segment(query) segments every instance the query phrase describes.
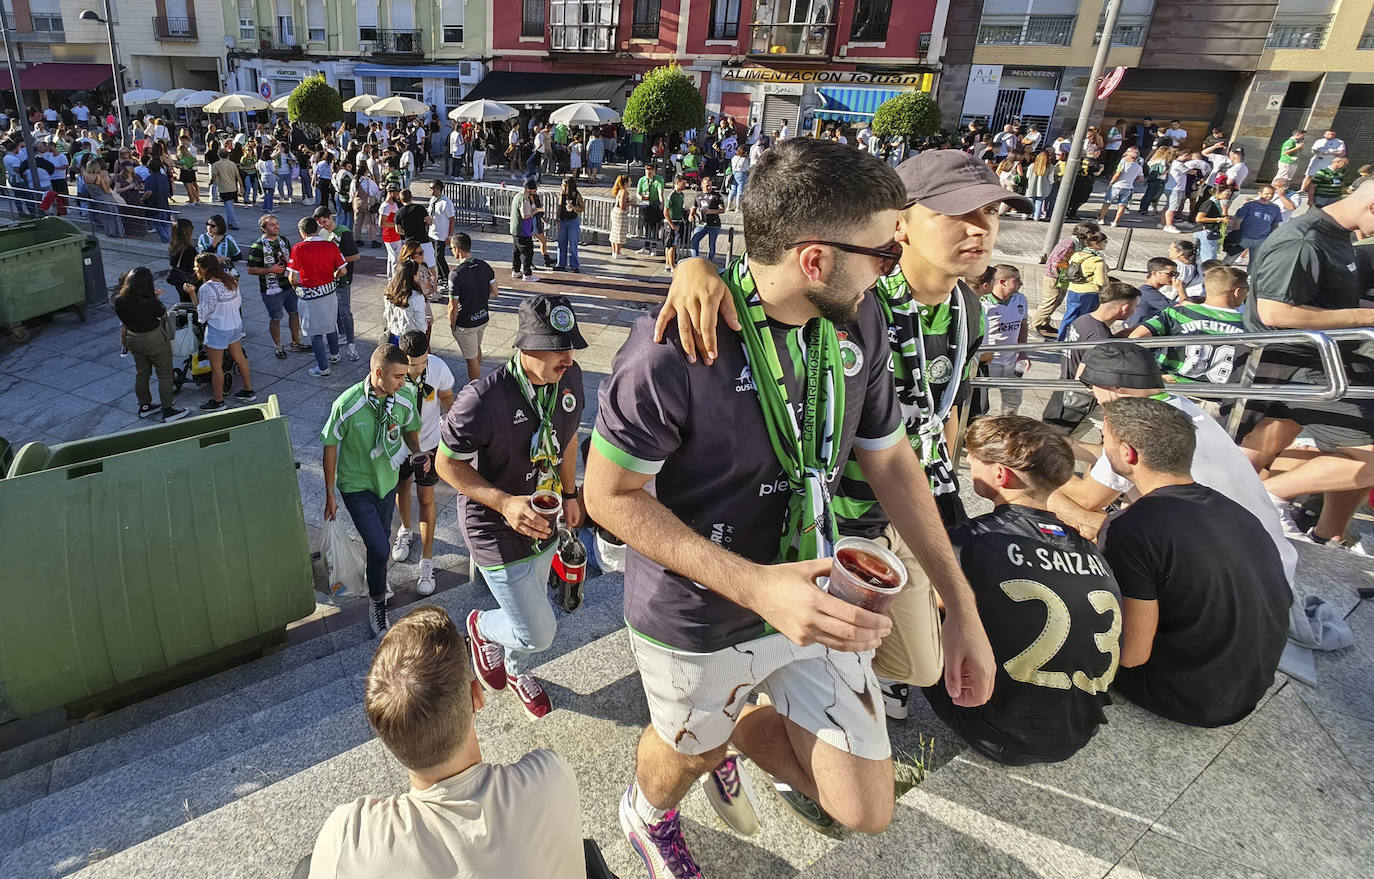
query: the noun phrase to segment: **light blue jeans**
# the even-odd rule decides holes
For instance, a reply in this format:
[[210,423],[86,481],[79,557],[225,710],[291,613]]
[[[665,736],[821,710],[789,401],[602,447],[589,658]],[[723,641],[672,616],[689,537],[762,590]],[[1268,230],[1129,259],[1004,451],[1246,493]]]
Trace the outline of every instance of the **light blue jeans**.
[[530,670],[534,654],[547,650],[552,644],[556,629],[556,620],[549,596],[548,579],[557,545],[555,540],[545,551],[529,559],[499,568],[479,567],[500,609],[480,612],[478,619],[478,630],[483,637],[502,645],[505,650],[505,662],[509,675],[516,676]]
[[1208,238],[1208,230],[1199,230],[1194,233],[1194,238],[1197,244],[1197,254],[1196,261],[1199,265],[1208,260],[1217,259],[1221,238]]

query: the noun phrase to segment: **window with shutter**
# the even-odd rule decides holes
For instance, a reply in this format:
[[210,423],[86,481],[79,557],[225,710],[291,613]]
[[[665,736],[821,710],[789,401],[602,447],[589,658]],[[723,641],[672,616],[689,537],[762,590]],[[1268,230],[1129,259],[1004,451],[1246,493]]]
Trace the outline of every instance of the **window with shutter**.
[[462,43],[464,38],[464,0],[442,0],[440,22],[442,33],[442,42],[447,43]]

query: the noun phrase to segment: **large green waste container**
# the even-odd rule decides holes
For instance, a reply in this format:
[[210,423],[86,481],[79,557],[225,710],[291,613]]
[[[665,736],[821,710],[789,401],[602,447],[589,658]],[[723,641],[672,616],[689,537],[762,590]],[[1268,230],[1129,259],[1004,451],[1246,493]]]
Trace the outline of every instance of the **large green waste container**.
[[23,338],[22,322],[76,305],[84,319],[85,286],[82,254],[86,236],[72,223],[56,217],[47,217],[0,229],[0,326],[9,327],[18,338]]
[[287,424],[274,396],[264,403],[148,428],[52,446],[28,444],[19,451],[0,487],[0,600],[6,622],[0,641],[0,697],[21,716],[118,690],[138,690],[137,682],[168,676],[180,666],[194,670],[196,659],[228,657],[314,611],[310,553]]

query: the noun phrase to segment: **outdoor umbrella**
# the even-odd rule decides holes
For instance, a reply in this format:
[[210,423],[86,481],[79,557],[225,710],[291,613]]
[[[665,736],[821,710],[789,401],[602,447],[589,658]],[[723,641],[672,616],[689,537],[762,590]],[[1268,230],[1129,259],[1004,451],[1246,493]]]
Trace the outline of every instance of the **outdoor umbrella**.
[[380,100],[367,108],[365,113],[370,116],[399,117],[425,114],[430,110],[429,106],[422,101],[400,96],[396,96]]
[[291,93],[279,97],[271,102],[271,109],[285,112],[288,108],[288,101]]
[[214,114],[223,114],[240,112],[249,113],[271,108],[269,102],[255,94],[229,94],[214,100],[203,107],[204,112]]
[[462,104],[449,112],[449,118],[455,121],[468,120],[481,123],[506,120],[520,115],[518,109],[497,101],[482,99]]
[[186,88],[178,88],[167,92],[163,93],[156,103],[175,107],[179,101],[188,96],[196,93],[197,90]]
[[181,109],[201,109],[213,101],[222,97],[221,93],[211,90],[194,91],[177,101],[174,106]]
[[381,100],[379,97],[369,94],[360,94],[343,102],[342,108],[346,112],[366,112],[371,105]]
[[141,88],[128,92],[123,95],[123,103],[128,106],[149,104],[158,102],[163,94],[160,90]]
[[620,121],[620,115],[610,108],[603,105],[583,101],[565,105],[552,112],[549,117],[550,121],[554,123],[575,126],[594,126]]

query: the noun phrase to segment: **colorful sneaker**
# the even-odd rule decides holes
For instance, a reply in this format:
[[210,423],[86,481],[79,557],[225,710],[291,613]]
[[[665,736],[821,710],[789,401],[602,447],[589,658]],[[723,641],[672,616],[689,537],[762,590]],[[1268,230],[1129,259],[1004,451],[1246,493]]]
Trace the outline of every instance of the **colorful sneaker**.
[[909,716],[909,709],[910,687],[906,683],[879,678],[879,682],[883,697],[885,712],[888,718],[894,720],[906,720]]
[[785,807],[804,825],[821,834],[833,837],[840,837],[840,827],[830,815],[814,800],[781,781],[773,778],[772,783],[776,794]]
[[740,764],[741,757],[730,756],[700,781],[708,802],[717,814],[725,823],[742,836],[753,836],[758,832],[759,826],[751,781]]
[[546,692],[533,675],[527,672],[517,676],[507,673],[507,684],[519,697],[526,712],[531,718],[537,720],[547,715],[552,709],[551,702]]
[[503,647],[482,637],[478,629],[479,610],[472,610],[466,619],[466,626],[472,663],[484,688],[490,691],[502,690],[506,687],[508,676],[505,668]]
[[642,859],[651,879],[701,879],[702,875],[692,856],[682,832],[677,809],[669,810],[660,821],[651,826],[646,824],[634,809],[632,799],[635,786],[631,785],[622,798],[619,810],[621,827],[632,848]]

